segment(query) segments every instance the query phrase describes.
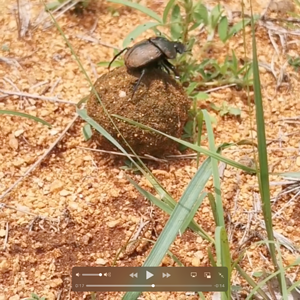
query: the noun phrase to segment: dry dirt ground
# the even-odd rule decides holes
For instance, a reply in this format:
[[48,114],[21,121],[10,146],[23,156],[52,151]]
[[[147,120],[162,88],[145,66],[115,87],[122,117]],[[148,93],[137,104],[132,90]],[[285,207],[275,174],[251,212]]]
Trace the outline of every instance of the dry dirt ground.
[[[61,35],[54,26],[43,29],[44,21],[36,29],[30,29],[24,38],[18,38],[18,23],[16,19],[16,1],[1,1],[0,20],[1,31],[0,68],[0,108],[20,111],[40,117],[53,125],[51,129],[24,118],[8,115],[1,115],[0,120],[0,204],[0,299],[18,300],[28,297],[34,292],[49,299],[91,299],[90,293],[75,293],[70,290],[70,273],[73,266],[112,266],[120,248],[124,246],[139,225],[141,219],[150,221],[141,236],[155,240],[168,218],[141,196],[125,178],[126,171],[119,168],[124,165],[123,159],[115,160],[115,156],[93,152],[81,147],[96,147],[90,142],[85,142],[82,133],[83,122],[75,116],[75,104],[89,93],[90,87]],[[111,60],[113,53],[111,46],[121,47],[123,38],[136,26],[145,21],[145,16],[135,11],[101,1],[82,16],[66,12],[59,20],[59,24],[92,81],[107,70],[98,66],[97,62]],[[288,64],[285,69],[285,80],[276,91],[277,80],[266,68],[261,68],[262,89],[264,104],[270,168],[272,172],[299,171],[300,162],[299,141],[299,120],[300,102],[299,75]],[[230,237],[233,257],[237,258],[241,250],[246,251],[240,265],[249,273],[263,270],[272,271],[269,254],[265,246],[253,243],[263,238],[263,232],[258,225],[262,218],[256,178],[250,175],[239,172],[228,166],[222,180],[222,194]],[[221,105],[224,100],[242,110],[240,119],[215,115],[218,122],[214,129],[217,144],[256,138],[253,104],[248,105],[246,92],[230,88],[225,88],[209,94],[209,101]],[[196,162],[190,159],[170,161],[166,163],[149,162],[148,166],[170,194],[178,201],[196,170]],[[290,192],[276,201],[272,208],[274,212],[280,212],[273,220],[275,230],[300,248],[300,205],[299,196],[284,207],[293,196]],[[300,55],[299,41],[296,36],[285,36],[287,42],[285,50],[281,45],[279,36],[274,35],[274,41],[279,51],[277,55],[266,29],[260,26],[257,30],[259,60],[270,65],[273,60],[277,78],[287,59],[282,50],[291,55]],[[177,238],[170,250],[187,266],[209,266],[207,249],[209,243],[188,230],[183,236]],[[117,257],[116,266],[141,266],[151,249],[151,243],[143,243]],[[231,39],[226,47],[218,42],[205,54],[223,59],[230,49],[235,49],[237,57],[243,57],[243,40],[240,34]],[[214,235],[213,220],[209,204],[206,200],[194,218],[209,234]],[[197,299],[184,293],[143,293],[140,299]],[[253,157],[252,148],[245,146],[224,151],[224,155],[235,160]],[[62,139],[33,171],[23,178],[26,172],[51,146],[62,134]],[[282,247],[282,258],[285,265],[293,262],[299,255],[299,250],[292,251]],[[33,25],[42,7],[40,1],[31,1],[30,21]],[[96,293],[96,299],[120,299],[124,293]],[[154,191],[143,176],[128,173],[138,183],[150,191]],[[163,1],[151,1],[148,6],[160,13],[164,6]],[[248,288],[235,272],[232,279],[235,285],[243,284],[245,296]],[[292,280],[300,279],[298,267],[288,271]],[[3,198],[4,193],[21,177],[21,182]],[[272,193],[273,198],[282,190],[282,186],[273,186]],[[175,266],[174,261],[165,257],[163,266]],[[198,46],[202,45],[205,35],[199,35]],[[119,16],[113,16],[111,7],[118,10]],[[239,11],[239,3],[232,1],[233,7]],[[280,177],[272,176],[271,181],[281,181]],[[255,10],[261,12],[263,8],[255,4]],[[248,54],[250,57],[250,37],[248,36]],[[68,102],[61,104],[55,97]],[[40,95],[40,99],[26,94]],[[201,60],[199,53],[193,54]]]

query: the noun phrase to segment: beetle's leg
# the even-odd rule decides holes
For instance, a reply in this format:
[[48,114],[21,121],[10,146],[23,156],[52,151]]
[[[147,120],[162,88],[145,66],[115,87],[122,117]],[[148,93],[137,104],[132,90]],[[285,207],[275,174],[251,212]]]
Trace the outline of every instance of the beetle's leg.
[[165,59],[165,60],[162,61],[162,65],[167,69],[171,70],[175,75],[178,78],[180,78],[180,76],[176,69],[174,65],[172,65],[169,61]]
[[170,75],[170,71],[168,67],[167,67],[162,63],[161,62],[160,67],[163,68],[168,74],[169,75]]
[[147,69],[142,69],[141,75],[140,76],[137,82],[134,87],[132,95],[132,99],[138,87],[139,86],[142,79],[145,74],[146,70]]
[[128,49],[128,47],[125,48],[115,55],[111,61],[110,62],[108,66],[108,70],[110,70],[111,65],[115,60],[117,57],[121,55],[124,51]]

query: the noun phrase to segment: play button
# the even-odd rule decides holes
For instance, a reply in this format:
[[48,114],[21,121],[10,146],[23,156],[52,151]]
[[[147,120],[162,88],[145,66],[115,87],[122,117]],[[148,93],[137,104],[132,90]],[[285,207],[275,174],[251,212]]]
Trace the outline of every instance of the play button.
[[146,271],[146,280],[147,280],[155,275],[153,275],[153,274],[148,271]]

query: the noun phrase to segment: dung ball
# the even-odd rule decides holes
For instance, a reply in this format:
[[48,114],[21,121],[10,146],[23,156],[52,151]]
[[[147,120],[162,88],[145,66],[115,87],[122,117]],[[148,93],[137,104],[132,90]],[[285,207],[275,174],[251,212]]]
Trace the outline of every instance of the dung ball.
[[[133,97],[132,96],[134,87],[141,73],[137,71],[129,71],[124,67],[120,67],[102,75],[95,83],[94,87],[100,97],[101,101],[108,113],[122,116],[177,138],[181,137],[185,123],[188,119],[188,112],[191,104],[183,88],[178,82],[165,72],[159,69],[147,69]],[[124,137],[127,142],[138,155],[150,155],[160,157],[177,152],[178,144],[170,139],[162,135],[149,130],[142,129],[114,117],[112,117],[120,132],[118,132],[108,117],[94,92],[92,91],[87,102],[87,113],[92,118],[114,137],[126,150],[130,149],[123,140]],[[107,139],[96,131],[93,137],[101,148],[105,150],[118,150]]]

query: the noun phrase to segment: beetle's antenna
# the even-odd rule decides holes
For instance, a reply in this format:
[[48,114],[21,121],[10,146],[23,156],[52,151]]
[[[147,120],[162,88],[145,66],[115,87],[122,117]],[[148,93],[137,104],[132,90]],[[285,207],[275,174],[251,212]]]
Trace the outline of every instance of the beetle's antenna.
[[128,47],[125,48],[115,55],[111,61],[110,62],[108,66],[108,70],[110,70],[111,65],[115,60],[117,57],[121,55],[124,51],[128,49]]

